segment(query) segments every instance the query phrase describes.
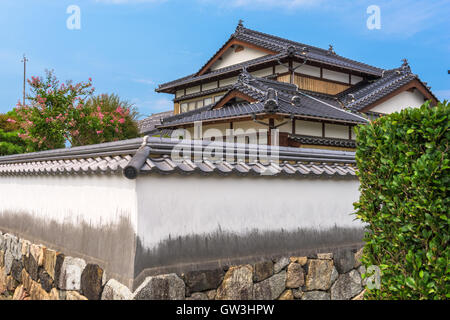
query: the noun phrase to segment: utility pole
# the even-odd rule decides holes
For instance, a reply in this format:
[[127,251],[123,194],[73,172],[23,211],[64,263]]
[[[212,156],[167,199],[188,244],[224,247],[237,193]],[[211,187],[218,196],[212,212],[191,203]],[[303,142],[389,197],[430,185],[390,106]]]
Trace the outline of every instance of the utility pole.
[[28,60],[25,55],[24,53],[22,61],[20,61],[24,63],[24,68],[23,85],[23,105],[25,105],[25,98],[26,82],[26,63]]

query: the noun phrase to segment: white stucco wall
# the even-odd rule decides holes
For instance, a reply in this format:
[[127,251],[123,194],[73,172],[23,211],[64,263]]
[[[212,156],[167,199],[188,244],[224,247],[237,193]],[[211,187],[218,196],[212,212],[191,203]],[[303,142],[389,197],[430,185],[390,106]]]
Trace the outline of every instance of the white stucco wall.
[[412,92],[408,91],[404,91],[395,96],[388,100],[376,106],[369,111],[372,111],[387,114],[391,113],[396,112],[409,107],[414,108],[420,107],[424,102],[424,96],[416,89]]
[[126,179],[121,175],[34,175],[29,176],[0,176],[0,212],[11,212],[32,214],[36,217],[63,223],[84,221],[94,226],[100,226],[118,221],[120,217],[128,214],[134,228],[136,230],[137,205],[135,185],[135,181]]
[[[297,73],[308,75],[316,77],[320,77],[320,68],[318,67],[307,65],[303,65],[299,67],[294,71]],[[299,63],[294,62],[293,67],[296,68],[296,67],[301,64]]]
[[360,222],[354,220],[352,203],[357,201],[359,196],[357,179],[336,180],[332,179],[306,179],[267,177],[214,177],[184,176],[174,175],[170,176],[150,175],[137,178],[138,206],[139,213],[138,222],[138,234],[146,247],[152,248],[169,236],[173,237],[209,233],[217,230],[220,226],[221,230],[239,233],[245,233],[255,228],[261,231],[280,230],[295,230],[299,228],[311,228],[326,229],[334,226],[351,227],[361,226]]
[[235,48],[229,48],[221,57],[222,59],[215,62],[211,68],[211,70],[215,70],[246,61],[267,55],[267,53],[248,47],[244,47],[244,50],[238,51],[240,52],[235,52]]
[[347,83],[349,82],[349,75],[345,73],[338,72],[326,69],[323,69],[322,73],[323,77],[323,78],[340,82]]
[[295,133],[298,134],[314,136],[322,136],[322,124],[323,123],[310,121],[296,120],[295,127]]
[[326,123],[325,126],[325,137],[335,138],[348,139],[349,137],[349,127],[347,126],[334,124],[330,124]]

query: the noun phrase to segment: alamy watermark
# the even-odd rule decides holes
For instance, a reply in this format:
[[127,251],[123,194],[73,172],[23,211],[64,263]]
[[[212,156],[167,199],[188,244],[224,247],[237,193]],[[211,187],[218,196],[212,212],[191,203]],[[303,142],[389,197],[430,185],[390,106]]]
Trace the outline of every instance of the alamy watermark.
[[366,24],[368,29],[371,30],[377,29],[381,29],[381,11],[379,6],[375,5],[370,5],[369,7],[368,5],[366,12],[370,15],[367,19]]
[[[221,163],[225,162],[232,163],[242,162],[251,163],[258,163],[266,165],[275,163],[279,164],[279,129],[256,129],[252,127],[246,128],[227,129],[223,131],[216,128],[209,128],[204,130],[201,120],[194,123],[194,127],[190,129],[177,129],[171,132],[171,140],[177,142],[171,153],[171,160],[175,162],[181,162],[187,159],[193,159],[194,161],[202,161],[206,160],[212,163]],[[276,174],[270,170],[265,170],[261,167],[261,175],[272,175]]]
[[80,30],[81,28],[81,10],[79,6],[75,5],[69,5],[66,10],[66,13],[71,15],[67,18],[66,23],[66,27],[70,30]]

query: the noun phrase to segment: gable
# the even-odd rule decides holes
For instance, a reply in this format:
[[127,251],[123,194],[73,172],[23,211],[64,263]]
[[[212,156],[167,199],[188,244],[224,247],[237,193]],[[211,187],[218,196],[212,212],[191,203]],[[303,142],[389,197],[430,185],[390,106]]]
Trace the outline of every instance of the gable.
[[404,91],[381,103],[370,109],[370,111],[379,113],[388,114],[395,112],[401,111],[403,109],[411,107],[411,108],[415,108],[419,107],[427,100],[423,94],[417,89],[413,88],[414,89]]
[[[227,43],[225,43],[222,47],[200,70],[196,75],[199,76],[209,71],[214,64],[216,70],[220,68],[215,64],[220,62],[227,57],[223,57],[225,53],[226,53],[232,57],[231,59],[226,59],[228,62],[243,59],[241,62],[247,61],[256,58],[271,54],[276,54],[277,52],[260,47],[256,45],[235,39],[231,38]],[[255,55],[257,57],[248,58]],[[235,64],[234,62],[228,66]],[[223,69],[223,66],[219,67]],[[261,54],[258,56],[256,55]]]
[[211,70],[215,70],[223,68],[229,66],[237,64],[254,59],[267,55],[267,52],[262,51],[258,49],[236,44],[227,49],[217,60],[211,67]]

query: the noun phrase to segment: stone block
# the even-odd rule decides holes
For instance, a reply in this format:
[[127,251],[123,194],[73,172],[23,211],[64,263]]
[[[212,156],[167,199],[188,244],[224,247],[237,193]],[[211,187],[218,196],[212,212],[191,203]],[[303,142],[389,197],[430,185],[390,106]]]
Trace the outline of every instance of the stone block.
[[67,291],[65,294],[65,300],[88,300],[87,298],[76,291]]
[[286,277],[286,271],[283,270],[269,278],[253,285],[253,296],[255,300],[273,300],[277,298],[282,294],[285,289]]
[[16,281],[20,283],[21,282],[23,265],[21,260],[18,260],[14,259],[12,263],[11,270],[11,274]]
[[333,285],[330,291],[332,300],[349,300],[359,294],[363,289],[361,285],[361,279],[360,274],[355,270],[353,270],[348,273],[340,275],[339,277]]
[[306,276],[306,291],[324,290],[328,290],[331,286],[332,282],[333,264],[333,260],[328,260],[310,259],[308,263],[308,272]]
[[206,294],[208,298],[208,300],[214,300],[216,296],[216,292],[218,291],[215,290],[210,290],[206,292]]
[[290,262],[293,263],[297,263],[301,265],[302,266],[306,265],[308,260],[309,259],[305,256],[301,257],[290,257]]
[[43,259],[43,267],[48,274],[52,279],[55,279],[55,272],[56,260],[57,252],[53,250],[47,248],[44,250]]
[[62,264],[58,280],[57,287],[63,290],[70,290],[74,291],[75,290],[79,291],[81,288],[81,276],[83,271],[86,266],[86,262],[83,259],[70,257],[71,256],[66,256]]
[[81,293],[89,300],[101,300],[102,286],[103,270],[96,264],[88,264],[84,269],[81,276]]
[[225,275],[223,280],[217,291],[216,300],[249,300],[253,299],[253,267],[250,265],[241,265],[239,266],[234,266],[230,267]]
[[334,257],[334,263],[337,270],[340,274],[343,274],[348,272],[353,269],[353,268],[355,264],[355,257],[354,253],[350,250],[341,250],[337,251]]
[[333,258],[333,253],[318,253],[317,256],[318,259],[325,260],[332,260]]
[[171,274],[161,275],[157,276],[147,277],[144,281],[136,290],[133,295],[132,300],[184,300],[185,296],[185,285],[182,279],[177,276],[177,275],[173,273]]
[[130,290],[125,286],[116,280],[114,279],[110,279],[106,284],[103,289],[103,291],[101,296],[101,300],[129,300],[132,298],[132,294]]
[[304,271],[302,267],[299,263],[290,263],[287,269],[286,283],[286,287],[289,288],[296,288],[300,287],[304,285]]
[[285,257],[282,257],[275,262],[274,267],[274,273],[278,273],[279,272],[287,266],[290,262],[289,258]]
[[330,300],[330,295],[328,292],[322,291],[311,291],[307,292],[304,292],[301,299],[304,300]]
[[38,266],[42,266],[43,265],[44,255],[44,247],[40,245],[35,244],[31,244],[30,247],[30,253],[34,258],[38,265]]
[[6,275],[10,274],[12,265],[14,260],[14,257],[9,250],[7,250],[4,255],[4,271]]
[[224,277],[224,273],[223,269],[212,269],[214,270],[191,271],[186,273],[182,275],[186,285],[190,292],[197,292],[215,289],[219,286],[222,281]]
[[39,268],[37,263],[34,257],[31,254],[27,256],[24,256],[23,260],[24,262],[24,267],[30,276],[34,281],[38,281],[38,270]]
[[47,271],[42,268],[40,268],[39,271],[39,280],[42,287],[47,293],[50,293],[51,291],[55,286],[54,281],[47,272]]
[[187,300],[209,300],[206,294],[207,293],[200,292],[196,292],[194,293],[189,297],[185,299]]
[[278,299],[279,300],[293,300],[294,298],[293,293],[291,289],[287,289],[289,290],[284,291]]
[[254,281],[257,282],[263,281],[273,275],[274,271],[274,265],[272,261],[264,261],[262,262],[258,262],[254,264]]

